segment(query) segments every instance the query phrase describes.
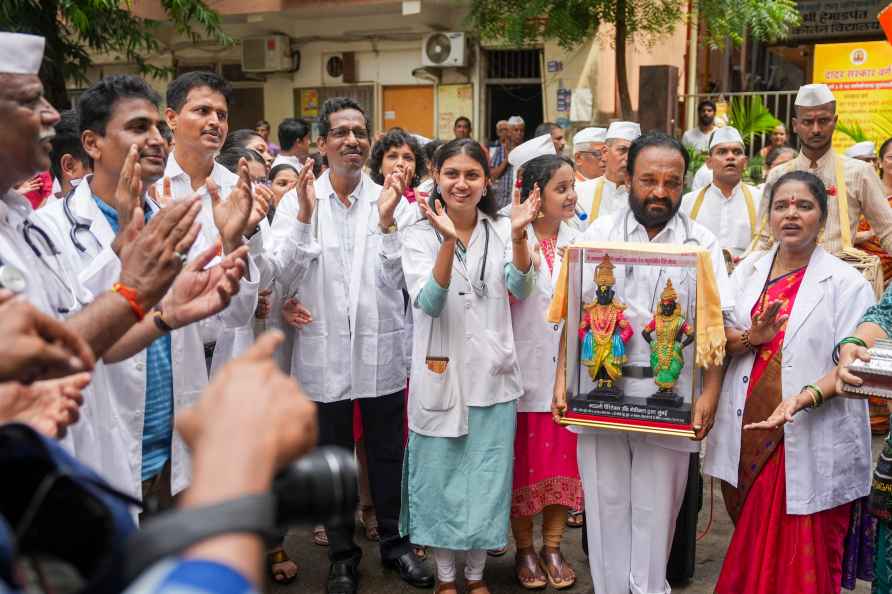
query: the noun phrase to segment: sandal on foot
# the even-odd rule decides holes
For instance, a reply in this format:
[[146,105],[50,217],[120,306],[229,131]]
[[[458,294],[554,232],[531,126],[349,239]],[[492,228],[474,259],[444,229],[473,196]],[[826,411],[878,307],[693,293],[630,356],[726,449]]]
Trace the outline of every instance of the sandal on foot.
[[548,582],[546,577],[539,565],[539,558],[531,547],[518,550],[515,556],[515,576],[522,587],[528,590],[537,590],[544,589]]
[[360,524],[364,527],[366,538],[370,541],[376,542],[379,541],[378,524],[375,509],[373,506],[363,506],[360,510]]
[[329,546],[329,542],[326,530],[323,526],[318,526],[313,529],[313,543],[319,546],[325,547]]
[[500,548],[487,550],[488,556],[495,557],[501,557],[506,553],[508,549],[507,545]]
[[[299,566],[289,557],[281,546],[273,550],[267,552],[267,567],[270,578],[277,584],[282,585],[286,585],[292,583],[298,576]],[[294,566],[294,573],[289,575],[287,571],[281,568],[281,566],[289,563]]]
[[574,585],[576,581],[576,576],[575,572],[563,556],[559,549],[551,549],[544,546],[539,553],[539,562],[540,566],[545,573],[549,583],[552,587],[559,590],[568,588]]
[[575,528],[581,528],[584,524],[584,519],[583,510],[570,510],[568,513],[566,524],[568,527]]
[[484,580],[476,580],[472,581],[466,581],[466,594],[473,594],[476,592],[479,594],[491,594],[487,584]]

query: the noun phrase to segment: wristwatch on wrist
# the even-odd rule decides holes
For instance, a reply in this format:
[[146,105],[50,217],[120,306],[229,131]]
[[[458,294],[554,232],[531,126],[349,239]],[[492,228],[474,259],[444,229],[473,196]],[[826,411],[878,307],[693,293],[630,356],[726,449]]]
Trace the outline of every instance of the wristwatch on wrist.
[[260,231],[260,226],[259,224],[256,226],[251,230],[244,233],[245,238],[249,240],[256,234]]
[[524,228],[522,233],[519,237],[515,236],[512,233],[512,241],[515,243],[519,243],[525,241],[527,238],[527,232],[526,228]]
[[384,234],[391,234],[397,231],[397,226],[396,222],[393,222],[392,224],[386,227],[381,226],[379,222],[379,227]]

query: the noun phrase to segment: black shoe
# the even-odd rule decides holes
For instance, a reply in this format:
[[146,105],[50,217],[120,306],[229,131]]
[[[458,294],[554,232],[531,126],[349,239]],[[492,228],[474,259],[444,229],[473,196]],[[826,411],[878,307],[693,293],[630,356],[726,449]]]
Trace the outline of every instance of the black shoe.
[[400,577],[403,581],[415,587],[422,588],[429,588],[433,586],[435,582],[433,573],[423,561],[417,558],[413,551],[411,550],[394,559],[383,561],[384,566],[391,569],[399,571]]
[[359,573],[356,563],[352,561],[340,561],[331,564],[327,583],[326,592],[329,594],[356,594],[358,589],[359,579]]

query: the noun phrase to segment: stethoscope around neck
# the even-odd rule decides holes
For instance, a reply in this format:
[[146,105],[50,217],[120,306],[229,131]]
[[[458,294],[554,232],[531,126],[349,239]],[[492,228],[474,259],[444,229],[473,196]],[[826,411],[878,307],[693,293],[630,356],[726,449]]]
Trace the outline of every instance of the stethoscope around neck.
[[[485,279],[487,261],[490,243],[490,229],[488,219],[484,218],[483,225],[485,234],[483,259],[480,268],[480,273],[478,278],[473,278],[467,268],[467,264],[466,259],[469,253],[469,247],[464,245],[461,240],[457,240],[457,246],[464,248],[464,257],[457,252],[455,255],[464,270],[464,275],[459,271],[460,276],[464,276],[474,294],[479,298],[485,297],[487,293],[487,287]],[[439,232],[435,230],[435,234],[442,245],[443,238]]]
[[78,235],[84,232],[88,233],[93,243],[101,249],[101,244],[91,230],[91,222],[84,218],[74,214],[71,208],[70,203],[76,190],[72,189],[63,199],[62,205],[64,214],[70,225],[69,236],[72,243],[79,252],[83,254],[87,254],[87,248],[84,243],[80,241]]

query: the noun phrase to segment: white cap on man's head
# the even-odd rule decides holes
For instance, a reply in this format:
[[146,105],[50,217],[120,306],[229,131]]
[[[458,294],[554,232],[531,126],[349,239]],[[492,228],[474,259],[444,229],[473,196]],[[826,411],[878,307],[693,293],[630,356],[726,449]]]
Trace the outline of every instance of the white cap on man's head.
[[432,141],[428,138],[422,135],[414,133],[410,135],[418,142],[419,146],[423,146]]
[[535,158],[544,155],[555,155],[556,151],[550,133],[548,133],[529,140],[519,145],[510,152],[508,156],[508,161],[515,169],[521,167],[526,163]]
[[591,143],[604,143],[606,140],[607,129],[598,127],[589,127],[581,130],[574,135],[573,142],[574,151],[578,151],[582,148],[588,148]]
[[800,87],[793,105],[800,107],[815,107],[827,104],[835,101],[833,94],[829,87],[825,84],[820,83],[818,84],[808,84]]
[[851,146],[844,151],[845,156],[852,158],[872,158],[876,157],[876,150],[874,142],[870,141],[862,141]]
[[714,130],[710,138],[709,147],[710,152],[715,147],[721,144],[734,143],[744,145],[744,142],[739,132],[736,128],[729,126],[724,126]]
[[43,59],[45,43],[44,37],[17,33],[0,32],[0,74],[18,74],[33,75],[38,73]]
[[513,115],[507,120],[510,125],[525,125],[525,123],[522,117],[518,115]]
[[606,133],[606,139],[609,140],[617,139],[626,140],[632,142],[641,136],[640,124],[634,122],[618,121],[610,124],[610,125]]

